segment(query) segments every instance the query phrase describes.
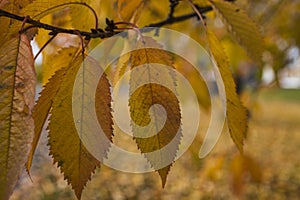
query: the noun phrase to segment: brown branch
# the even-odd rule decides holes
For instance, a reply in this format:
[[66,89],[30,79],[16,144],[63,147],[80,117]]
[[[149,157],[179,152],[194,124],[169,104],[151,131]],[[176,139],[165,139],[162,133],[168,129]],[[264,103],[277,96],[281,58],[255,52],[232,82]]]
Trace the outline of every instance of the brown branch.
[[[82,31],[75,29],[67,29],[55,26],[40,22],[40,21],[29,18],[31,17],[25,16],[27,17],[17,15],[6,11],[1,9],[0,10],[0,17],[6,17],[17,20],[23,22],[26,17],[26,23],[31,25],[34,27],[45,29],[50,31],[49,35],[56,35],[59,33],[65,33],[74,35],[78,35],[78,33],[86,39],[95,38],[107,38],[111,37],[116,34],[120,33],[117,26],[112,22],[114,21],[106,20],[107,24],[107,26],[104,30],[102,29],[91,29],[91,32]],[[167,25],[169,25],[187,20],[196,17],[198,17],[196,12],[190,13],[188,14],[175,17],[173,16],[174,12],[174,9],[177,4],[176,3],[170,5],[171,10],[167,18],[163,21],[147,25],[147,26],[144,27],[161,27]],[[212,6],[207,6],[205,7],[198,7],[198,11],[203,15],[203,14],[212,10]]]
[[[147,25],[146,27],[161,27],[167,25],[169,25],[180,22],[196,17],[199,19],[199,18],[196,12],[192,12],[192,13],[187,14],[175,17],[172,14],[172,17],[169,16],[168,18],[160,22]],[[198,11],[200,12],[203,17],[204,13],[208,12],[212,10],[212,7],[210,6],[206,6],[204,7],[198,7]]]
[[[39,21],[31,19],[29,16],[26,22],[28,24],[30,24],[34,26],[34,27],[41,28],[51,31],[50,34],[50,35],[54,35],[60,33],[65,33],[69,34],[78,35],[78,31],[79,31],[82,36],[90,38],[105,38],[110,37],[116,34],[115,32],[109,32],[111,31],[103,32],[99,31],[95,32],[89,32],[77,30],[75,29],[67,29],[43,23]],[[2,16],[6,17],[20,21],[24,21],[25,17],[14,14],[0,9],[0,17]]]
[[176,6],[179,4],[179,0],[169,0],[169,11],[168,18],[173,18],[173,17],[175,10]]

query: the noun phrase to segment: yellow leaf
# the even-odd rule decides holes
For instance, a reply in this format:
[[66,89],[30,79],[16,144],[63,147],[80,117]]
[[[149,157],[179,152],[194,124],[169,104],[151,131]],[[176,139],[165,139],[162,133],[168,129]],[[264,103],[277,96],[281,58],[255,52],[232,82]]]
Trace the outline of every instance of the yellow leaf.
[[[76,80],[74,84],[73,95],[73,113],[74,121],[76,121],[76,127],[79,132],[78,133],[83,141],[85,145],[88,145],[90,151],[98,150],[93,152],[100,161],[107,156],[107,149],[109,148],[112,137],[112,128],[111,101],[110,86],[109,82],[100,65],[91,57],[87,57],[84,61],[82,66],[77,72],[77,76]],[[93,119],[97,119],[100,127],[94,124]],[[95,118],[91,117],[93,112],[96,112],[96,117]],[[94,87],[95,91],[95,94],[92,93]],[[94,83],[98,81],[97,85]]]
[[130,61],[131,54],[130,53],[126,53],[128,54],[125,54],[119,58],[116,64],[116,69],[114,75],[114,80],[113,85],[116,85],[123,75],[125,74],[128,69],[126,68],[129,68],[129,65],[128,65]]
[[63,0],[57,1],[39,0],[34,0],[33,2],[29,4],[21,10],[21,14],[30,16],[30,17],[35,19],[38,20],[54,12],[55,11],[60,10],[63,8],[67,7],[71,7],[73,5],[69,5],[66,3],[77,2],[81,2],[81,0]]
[[6,6],[10,3],[9,0],[0,0],[0,9],[6,8],[4,7]]
[[1,0],[0,3],[0,9],[1,9],[17,14],[19,14],[22,9],[33,1],[34,0],[15,0],[12,2],[8,0]]
[[[71,9],[72,24],[75,29],[78,29],[84,31],[89,31],[92,29],[90,28],[95,28],[96,22],[96,20],[94,15],[92,11],[86,7],[85,7],[81,5],[76,5],[78,6],[72,6]],[[84,2],[90,6],[95,10],[97,16],[100,16],[100,2],[102,1],[96,0],[86,0],[82,2]]]
[[[80,199],[82,191],[87,182],[90,178],[96,167],[100,167],[100,161],[95,158],[87,149],[78,135],[93,134],[88,132],[90,127],[86,127],[85,124],[89,119],[89,110],[85,109],[86,104],[88,104],[89,99],[86,95],[88,88],[89,81],[86,76],[87,74],[91,74],[95,73],[90,69],[102,69],[89,59],[84,59],[80,56],[73,61],[72,61],[65,75],[58,92],[53,102],[51,113],[50,122],[48,127],[49,131],[49,139],[50,153],[58,164],[65,178],[72,186],[78,199]],[[111,105],[108,80],[104,77],[100,79],[100,81],[96,96],[97,101],[95,106],[98,114],[98,120],[105,125],[103,130],[108,138],[111,139],[112,133],[112,122],[110,110]],[[74,91],[76,92],[75,99],[77,102],[79,101],[87,103],[79,105],[79,111],[82,111],[81,119],[76,121],[76,125],[73,116],[72,104],[73,102],[72,97]],[[77,73],[81,73],[82,82],[80,88],[73,88],[76,78]],[[110,145],[105,141],[99,141],[103,147],[98,147],[106,151]],[[82,132],[78,133],[75,125],[79,126]],[[80,68],[82,63],[83,68]]]
[[[68,28],[72,28],[71,23],[70,11],[66,8],[62,9],[58,11],[56,11],[46,16],[41,18],[40,21],[46,24],[49,24],[54,26]],[[46,48],[41,52],[44,54],[54,54],[59,47],[63,48],[70,46],[70,42],[63,38],[59,38],[61,39],[58,41],[54,39],[53,41],[48,44]],[[38,44],[40,48],[49,40],[52,36],[49,35],[49,30],[39,29],[39,31],[36,37],[35,36],[35,40]],[[69,38],[72,38],[72,36],[64,34],[58,34],[58,36],[62,36],[63,35],[64,37],[69,36]]]
[[220,42],[212,31],[208,30],[207,35],[211,54],[215,61],[221,76],[223,80],[216,80],[219,81],[223,81],[225,89],[226,95],[226,111],[227,123],[231,137],[238,148],[242,152],[243,150],[243,141],[246,136],[247,128],[247,114],[246,110],[243,106],[236,92],[236,86],[232,74],[230,70],[229,63],[226,55]]
[[[124,21],[130,21],[134,16],[134,23],[137,21],[141,13],[145,3],[145,0],[118,0],[118,7],[119,17]],[[135,17],[136,16],[138,17]]]
[[30,145],[34,130],[34,122],[32,116],[32,111],[34,104],[36,77],[34,67],[34,63],[32,51],[29,38],[24,34],[7,40],[1,45],[0,52],[0,199],[8,199],[12,192],[24,165],[30,149]]
[[[107,138],[111,141],[112,141],[113,131],[113,123],[111,111],[111,104],[112,98],[111,100],[110,86],[109,82],[105,75],[106,74],[103,74],[100,79],[96,89],[95,102],[95,108],[97,116],[98,121]],[[107,150],[108,147],[103,148]],[[90,62],[94,62],[96,62],[91,60]],[[93,64],[96,65],[95,63]]]
[[234,72],[237,72],[238,68],[239,65],[241,61],[244,61],[249,60],[249,59],[245,50],[235,42],[232,40],[228,38],[224,39],[223,38],[221,42],[224,49],[225,51],[228,56],[229,60]]
[[239,43],[241,45],[245,48],[250,55],[254,62],[260,63],[261,61],[263,51],[264,47],[264,43],[261,35],[257,25],[251,20],[247,14],[236,5],[232,3],[226,1],[220,0],[209,0],[215,9],[219,14],[226,25],[229,31],[233,36]]
[[[33,0],[16,0],[12,2],[7,0],[4,0],[0,1],[0,9],[2,9],[11,12],[15,14],[19,14],[21,10],[22,9],[29,4]],[[11,23],[15,22],[10,19],[5,17],[1,17],[0,24],[1,29],[0,34],[0,41],[2,45],[2,40],[9,31],[8,31],[11,24]]]
[[[80,0],[64,0],[58,1],[38,0],[28,0],[28,2],[29,3],[24,4],[22,8],[17,12],[16,13],[14,6],[12,9],[8,9],[8,11],[12,12],[12,13],[21,15],[22,16],[30,16],[32,19],[39,20],[48,15],[58,10],[60,10],[66,7],[71,7],[65,3],[76,2],[80,2]],[[16,35],[18,32],[21,26],[22,22],[15,20],[10,20],[10,23],[8,29],[6,29],[6,33],[4,34],[12,35]],[[16,2],[24,2],[20,0],[14,1],[14,5],[15,3]]]
[[[50,53],[50,52],[45,51],[44,55],[43,53],[42,73],[43,78],[42,79],[42,83],[45,84],[49,81],[50,77],[52,77],[56,71],[64,67],[65,67],[71,62],[75,55],[78,50],[79,49],[75,48],[69,47],[71,48],[65,48],[59,49],[55,52]],[[52,47],[50,46],[49,46],[50,48]]]
[[[42,82],[43,84],[47,83],[49,79],[53,76],[55,71],[61,68],[70,62],[73,57],[75,52],[76,52],[75,48],[80,48],[80,43],[79,39],[75,36],[67,34],[59,34],[43,49],[42,53]],[[69,27],[68,21],[68,17],[69,13],[65,14],[66,12],[63,10],[47,16],[42,19],[43,23],[51,24],[57,26]],[[45,44],[51,37],[49,35],[47,30],[40,29],[38,34],[35,38],[35,40],[41,49]],[[56,20],[56,18],[60,18],[62,20]]]
[[8,31],[7,31],[9,27],[10,20],[9,18],[1,17],[0,24],[1,29],[0,30],[0,43],[3,44],[5,37]]
[[188,80],[197,96],[198,101],[200,105],[207,109],[210,107],[210,98],[207,86],[205,82],[198,71],[187,61],[184,59],[180,58],[176,58],[174,65],[177,71],[178,71]]
[[54,68],[60,67],[61,69],[56,72],[45,86],[43,90],[40,94],[40,96],[34,108],[33,114],[34,124],[35,124],[34,131],[34,138],[32,142],[32,146],[28,158],[26,166],[27,172],[29,173],[32,162],[33,156],[37,146],[44,124],[47,119],[49,113],[52,106],[53,101],[58,92],[65,75],[68,66],[71,61],[77,50],[73,48],[69,49],[65,49],[61,50],[59,55],[64,56],[64,62],[61,60],[57,60],[54,56],[53,61],[54,61],[51,66]]
[[[179,104],[176,95],[176,86],[171,57],[167,52],[157,49],[161,47],[155,40],[149,37],[143,37],[142,41],[140,40],[138,44],[139,49],[132,52],[130,65],[131,69],[130,80],[130,98],[129,102],[133,135],[138,147],[161,177],[163,188],[166,182],[167,175],[173,162],[174,162],[182,134],[181,131],[181,114]],[[152,48],[145,48],[145,45],[151,45]],[[163,108],[157,106],[156,104],[160,104]]]
[[145,5],[145,9],[144,9],[141,17],[139,21],[140,24],[143,25],[148,25],[149,23],[149,19],[153,19],[152,20],[150,23],[158,21],[165,18],[167,15],[168,14],[166,10],[164,9],[167,8],[169,6],[169,2],[167,1],[148,1]]
[[[118,59],[115,65],[115,69],[114,73],[113,82],[114,89],[117,93],[119,89],[119,88],[116,87],[117,84],[124,75],[129,69],[130,67],[129,63],[131,58],[130,48],[131,46],[134,42],[129,42],[124,44],[123,49],[121,53],[122,56],[118,58]],[[125,52],[129,52],[130,53],[125,53]]]

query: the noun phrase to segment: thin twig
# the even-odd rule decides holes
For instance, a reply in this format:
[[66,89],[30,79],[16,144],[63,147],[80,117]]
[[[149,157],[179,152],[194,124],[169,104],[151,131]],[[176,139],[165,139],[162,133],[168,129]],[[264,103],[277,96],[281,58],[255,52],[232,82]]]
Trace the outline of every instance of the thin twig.
[[[198,17],[198,14],[196,12],[192,12],[192,13],[187,14],[175,17],[169,18],[166,19],[160,22],[155,23],[147,25],[146,27],[161,27],[167,25],[169,25],[180,22],[196,17]],[[204,7],[199,7],[198,9],[199,13],[201,13],[203,14],[212,10],[212,7],[210,6],[206,6]]]
[[[111,31],[103,32],[89,32],[77,30],[75,29],[67,29],[43,23],[39,21],[28,18],[26,22],[28,24],[30,24],[38,28],[42,28],[46,30],[50,30],[51,31],[50,34],[53,35],[57,34],[58,33],[65,33],[69,34],[78,35],[78,31],[79,31],[82,36],[92,38],[107,38],[112,36],[116,34],[115,32],[109,32]],[[0,9],[0,17],[2,16],[14,19],[20,21],[24,22],[25,17],[14,14]]]
[[40,54],[51,41],[53,41],[53,39],[58,35],[56,34],[54,35],[42,46],[38,52],[34,57],[34,60],[36,60]]
[[173,18],[174,13],[175,11],[175,7],[179,4],[179,0],[169,0],[170,5],[169,6],[170,9],[169,10],[168,18]]
[[81,52],[84,57],[85,48],[84,41],[83,37],[82,37],[80,32],[78,30],[77,34],[81,42]]
[[69,3],[65,3],[54,6],[44,11],[43,11],[37,15],[33,16],[31,16],[34,20],[37,17],[45,16],[45,13],[48,13],[53,12],[60,8],[63,8],[67,6],[78,5],[83,6],[89,9],[92,13],[94,17],[95,21],[95,29],[98,29],[98,26],[99,22],[98,17],[96,12],[91,6],[84,2],[67,2]]
[[20,33],[23,32],[25,26],[27,21],[29,18],[29,16],[25,16],[22,22],[22,23],[21,27],[19,31]]
[[197,15],[200,19],[202,23],[205,30],[206,30],[206,23],[203,18],[202,14],[199,10],[198,6],[195,5],[192,1],[193,0],[188,0],[188,2],[191,6]]
[[[44,23],[33,19],[29,17],[26,21],[27,24],[30,24],[35,27],[44,29],[50,31],[49,35],[55,35],[59,33],[65,33],[74,35],[78,35],[79,32],[82,37],[85,37],[85,39],[98,38],[108,38],[113,36],[114,35],[119,33],[118,28],[119,27],[115,27],[113,30],[109,29],[104,30],[102,29],[94,29],[90,32],[77,30],[78,29],[68,29],[55,26]],[[198,16],[196,12],[191,13],[175,17],[174,18],[173,14],[174,11],[170,12],[172,15],[171,19],[169,16],[164,20],[160,22],[150,24],[144,27],[161,27],[167,25],[169,25],[187,20]],[[17,20],[23,22],[25,18],[25,17],[14,14],[0,9],[0,17],[6,17]],[[206,6],[204,7],[197,7],[198,12],[202,14],[203,14],[212,10],[212,6]]]

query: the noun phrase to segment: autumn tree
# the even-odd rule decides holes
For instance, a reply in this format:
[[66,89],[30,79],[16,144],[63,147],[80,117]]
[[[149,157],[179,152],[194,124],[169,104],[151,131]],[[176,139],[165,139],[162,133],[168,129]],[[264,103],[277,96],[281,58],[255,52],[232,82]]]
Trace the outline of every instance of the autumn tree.
[[[118,81],[126,72],[131,71],[130,80],[130,98],[128,103],[132,122],[133,138],[138,148],[161,178],[163,188],[166,183],[167,176],[174,161],[182,138],[185,134],[185,130],[181,130],[182,116],[180,102],[176,95],[177,78],[171,70],[176,70],[189,80],[198,77],[192,84],[201,107],[209,108],[211,104],[208,95],[208,91],[199,73],[191,68],[191,64],[183,58],[175,58],[171,53],[164,51],[156,35],[162,35],[160,28],[165,27],[182,32],[206,47],[214,66],[214,70],[219,72],[221,78],[217,80],[218,84],[223,84],[226,95],[226,121],[231,136],[239,151],[243,153],[243,143],[247,130],[247,113],[238,96],[230,64],[220,41],[222,34],[213,27],[213,20],[218,17],[222,20],[231,36],[247,53],[248,58],[260,68],[264,44],[259,28],[249,16],[234,1],[216,0],[183,1],[175,0],[164,1],[128,0],[102,1],[68,1],[47,1],[37,0],[12,2],[1,0],[0,5],[0,130],[0,199],[8,199],[13,191],[24,165],[29,173],[35,151],[44,125],[47,125],[50,154],[79,199],[84,188],[96,168],[100,167],[102,160],[106,157],[112,143],[113,136],[117,137],[120,132],[114,128],[112,113],[112,90]],[[120,34],[122,38],[134,40],[135,50],[126,53],[115,61],[110,68],[104,70],[99,61],[94,59],[92,51],[96,46]],[[150,107],[155,104],[160,104],[167,114],[166,122],[160,131],[155,123],[148,131],[155,129],[157,134],[142,138],[146,131],[141,131],[139,126],[145,127],[153,119],[160,119],[162,109],[153,109],[152,118],[148,114]],[[95,157],[83,143],[83,137],[93,140],[84,134],[94,133],[90,136],[99,139],[98,148],[100,157]],[[37,72],[33,62],[42,54],[42,81],[43,89],[39,95],[35,94],[37,82]],[[105,43],[107,50],[99,56],[103,61],[118,43],[116,39]],[[89,125],[92,110],[96,113],[96,118],[102,130]],[[140,76],[139,70],[145,70],[147,82],[152,82],[139,87]],[[150,81],[160,77],[168,84],[169,88]],[[38,44],[40,50],[34,57],[31,40]],[[160,150],[172,141],[176,141],[166,154]],[[156,68],[150,63],[159,63],[170,68]],[[94,88],[95,96],[88,96],[89,88]],[[153,151],[158,151],[159,155],[151,156]],[[180,48],[188,48],[183,43]],[[98,80],[96,85],[92,80]],[[74,112],[74,106],[79,109]],[[187,73],[190,69],[194,73]]]

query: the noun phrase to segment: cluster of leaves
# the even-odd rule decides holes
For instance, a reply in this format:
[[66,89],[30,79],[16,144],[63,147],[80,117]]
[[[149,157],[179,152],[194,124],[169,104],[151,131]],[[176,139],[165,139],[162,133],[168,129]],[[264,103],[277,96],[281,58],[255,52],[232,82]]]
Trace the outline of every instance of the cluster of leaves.
[[[275,77],[275,80],[268,84],[271,86],[279,85],[280,81],[281,70],[289,64],[293,62],[293,60],[289,58],[289,52],[291,48],[300,48],[300,34],[299,29],[295,28],[300,18],[299,12],[297,12],[300,7],[300,2],[296,0],[286,1],[282,0],[271,2],[255,0],[248,0],[244,1],[236,1],[239,6],[244,8],[247,13],[260,25],[265,38],[264,42],[265,48],[264,47],[263,62],[264,66],[272,67]],[[244,55],[240,54],[239,48],[234,42],[227,38],[225,46],[224,47],[228,49],[229,53],[234,57],[230,60],[235,60],[232,64],[234,68],[238,68],[238,61],[240,57],[247,57]],[[239,52],[239,56],[237,56],[237,52]]]
[[[0,199],[8,199],[13,191],[24,164],[29,172],[35,150],[37,146],[44,124],[48,121],[48,141],[51,155],[60,168],[65,178],[72,186],[78,199],[80,199],[82,191],[94,170],[102,164],[86,149],[79,137],[75,124],[78,122],[82,131],[97,131],[85,125],[89,114],[83,103],[91,101],[86,95],[85,86],[91,83],[84,76],[93,75],[95,70],[102,70],[98,63],[89,56],[89,49],[100,42],[103,37],[108,37],[121,30],[117,25],[128,25],[135,28],[138,24],[142,27],[148,25],[143,21],[152,22],[153,11],[163,8],[162,14],[169,8],[169,2],[163,7],[161,2],[154,3],[144,0],[118,0],[112,2],[86,0],[84,4],[69,0],[55,1],[34,0],[9,2],[5,0],[0,0],[1,11],[0,22],[0,138]],[[180,104],[173,93],[160,85],[146,85],[136,90],[134,73],[130,80],[130,86],[133,93],[129,101],[131,116],[133,122],[138,125],[143,126],[148,124],[150,119],[147,113],[152,105],[160,104],[165,108],[168,117],[165,126],[157,135],[147,138],[139,138],[137,133],[134,138],[142,154],[156,150],[159,150],[173,139],[180,128],[181,118]],[[205,33],[211,56],[215,61],[224,83],[227,99],[227,122],[231,136],[240,151],[242,151],[243,140],[246,136],[247,122],[246,110],[242,105],[235,90],[235,85],[228,61],[219,40],[209,27],[205,27]],[[220,0],[199,1],[213,10],[222,18],[228,29],[241,45],[245,47],[251,57],[258,63],[262,52],[261,48],[262,40],[255,24],[247,15],[234,4]],[[124,59],[118,62],[122,65],[109,73],[118,78],[124,73],[125,68],[134,69],[145,63],[150,80],[154,75],[150,63],[160,63],[177,68],[168,53],[155,49],[144,49],[133,52]],[[111,141],[114,134],[111,110],[111,92],[110,88],[112,84],[104,72],[97,86],[95,98],[95,107],[98,120],[108,140]],[[44,86],[39,98],[35,105],[36,75],[34,67],[34,58],[30,41],[34,38],[40,45],[49,44],[43,51]],[[197,16],[203,20],[204,15],[192,1],[170,1],[170,11],[167,18],[161,25],[175,24],[177,18],[173,16],[179,2],[182,11],[190,9],[194,12],[189,17]],[[158,160],[171,159],[173,162],[180,142],[180,136],[175,146],[167,157],[162,153],[160,158],[146,157],[161,177],[164,187],[171,164],[161,169],[156,164]],[[74,82],[78,73],[82,73],[81,87],[76,89],[81,112],[80,119],[75,122],[73,118],[72,107],[72,97]],[[153,38],[145,37],[139,45],[151,44],[160,47]],[[102,25],[98,18],[102,19],[103,15],[114,20],[106,20],[106,29],[99,29],[97,25]],[[105,157],[110,146],[110,142],[102,142],[103,157]],[[75,34],[86,36],[87,42],[78,36],[72,37],[68,34]],[[176,87],[171,73],[168,78]],[[15,17],[13,16],[30,16],[30,18]],[[44,21],[42,25],[37,24],[38,20]],[[15,14],[9,17],[6,12]],[[88,37],[94,34],[99,38]],[[133,134],[137,132],[133,125]],[[40,32],[35,37],[38,27]],[[206,101],[200,98],[200,103]],[[60,30],[57,26],[65,28]],[[56,26],[45,26],[51,24]],[[92,28],[91,33],[87,32]],[[37,20],[28,25],[33,20]]]

